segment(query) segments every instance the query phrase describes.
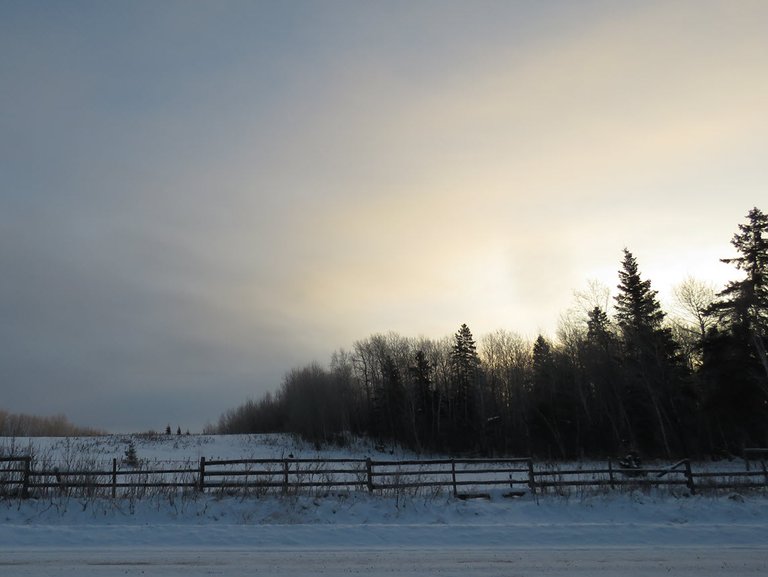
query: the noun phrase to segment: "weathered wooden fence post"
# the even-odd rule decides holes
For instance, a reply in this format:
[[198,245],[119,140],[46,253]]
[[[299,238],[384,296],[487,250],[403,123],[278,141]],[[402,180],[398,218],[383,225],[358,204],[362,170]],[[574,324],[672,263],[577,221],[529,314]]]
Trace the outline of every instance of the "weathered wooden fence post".
[[205,464],[206,462],[205,457],[201,457],[200,462],[199,473],[198,488],[201,493],[204,492],[205,487],[205,483],[204,479],[205,475]]
[[372,462],[370,458],[366,458],[367,486],[369,493],[373,492],[374,487],[372,469]]
[[529,476],[528,484],[532,494],[535,495],[536,493],[536,486],[534,470],[533,463],[532,459],[528,458],[528,478]]
[[111,486],[112,494],[112,498],[115,499],[117,491],[117,459],[113,457],[112,464],[112,488]]
[[452,475],[453,495],[455,499],[458,495],[456,473],[455,460],[451,458],[451,471]]
[[686,484],[690,491],[692,495],[696,495],[696,491],[690,461],[691,460],[685,459],[684,463],[685,469]]
[[289,463],[287,459],[283,459],[283,484],[282,491],[285,496],[288,493],[289,481]]
[[31,473],[31,456],[24,457],[22,488],[22,498],[27,499],[29,496],[29,489]]
[[614,476],[613,473],[612,461],[609,457],[608,462],[609,486],[613,491],[615,488]]

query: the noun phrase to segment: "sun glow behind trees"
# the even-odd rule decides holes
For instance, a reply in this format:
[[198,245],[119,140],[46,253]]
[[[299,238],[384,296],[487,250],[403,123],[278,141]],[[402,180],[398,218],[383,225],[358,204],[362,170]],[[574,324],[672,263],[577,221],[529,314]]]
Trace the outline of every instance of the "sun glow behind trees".
[[[498,331],[482,338],[479,354],[470,328],[464,323],[451,339],[437,340],[404,338],[393,331],[356,342],[352,351],[335,353],[329,371],[315,364],[289,374],[277,396],[224,413],[219,422],[219,432],[295,432],[317,442],[342,441],[347,433],[366,434],[382,442],[398,443],[419,449],[487,454],[499,452],[566,458],[588,454],[616,454],[630,449],[665,457],[739,452],[746,446],[762,446],[768,439],[768,362],[765,351],[768,320],[768,219],[755,207],[732,242],[740,257],[723,260],[746,272],[746,279],[732,282],[717,294],[707,285],[689,278],[676,293],[684,314],[669,322],[650,280],[641,274],[636,257],[624,248],[612,314],[608,315],[609,291],[596,283],[577,296],[581,317],[563,317],[557,343],[540,334],[532,345],[513,333]],[[302,408],[304,419],[279,419]]]

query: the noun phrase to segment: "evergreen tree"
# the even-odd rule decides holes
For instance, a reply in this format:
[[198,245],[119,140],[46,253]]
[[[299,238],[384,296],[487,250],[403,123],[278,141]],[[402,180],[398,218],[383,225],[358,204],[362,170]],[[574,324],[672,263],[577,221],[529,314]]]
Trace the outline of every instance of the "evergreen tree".
[[559,415],[556,385],[556,364],[552,346],[542,335],[538,335],[532,350],[531,394],[533,402],[532,431],[536,444],[546,451],[547,457],[552,457],[554,448],[558,457],[564,457],[565,450],[559,428],[563,419],[570,419],[572,415]]
[[467,384],[472,382],[475,377],[480,364],[480,360],[476,348],[476,344],[469,328],[466,324],[462,324],[459,330],[455,335],[455,339],[451,354],[451,358],[453,370],[458,382]]
[[458,397],[469,400],[477,380],[480,361],[476,348],[476,344],[469,328],[466,324],[462,324],[459,330],[455,335],[454,344],[451,351],[451,365],[454,381],[455,392]]
[[450,358],[453,384],[453,404],[452,419],[454,431],[454,442],[459,446],[467,447],[475,440],[473,436],[477,433],[477,418],[476,391],[479,377],[480,361],[473,336],[467,324],[462,324],[455,336]]
[[685,426],[693,409],[690,388],[684,384],[684,368],[670,329],[663,326],[664,314],[649,281],[641,278],[636,260],[629,250],[624,249],[624,257],[619,275],[618,293],[615,297],[616,309],[616,320],[622,334],[624,369],[627,380],[623,396],[627,417],[631,424],[631,444],[646,451],[654,452],[662,449],[667,456],[672,455],[673,449],[684,450],[684,440]]
[[611,329],[610,319],[604,310],[597,306],[588,312],[586,338],[581,351],[581,362],[593,401],[591,425],[590,429],[592,436],[589,444],[592,448],[615,454],[622,448],[622,440],[629,438],[631,434],[624,405],[625,380],[618,360],[618,341]]
[[140,463],[134,442],[131,440],[128,445],[124,453],[123,464],[129,467],[134,468],[138,467]]
[[753,208],[747,215],[748,223],[739,225],[740,232],[735,234],[731,242],[740,255],[733,258],[720,259],[723,263],[732,264],[738,269],[744,272],[744,278],[739,281],[732,281],[717,295],[718,299],[710,308],[710,312],[717,317],[722,326],[750,344],[754,353],[763,365],[768,376],[768,362],[766,361],[765,344],[768,337],[768,217],[757,208]]
[[588,312],[587,325],[587,341],[593,345],[603,348],[608,348],[613,340],[613,336],[610,332],[610,321],[606,312],[597,306]]
[[415,365],[411,366],[409,370],[413,385],[414,423],[414,430],[417,446],[431,445],[432,440],[432,434],[434,426],[433,418],[434,414],[434,397],[432,388],[431,369],[430,364],[423,350],[418,350],[415,355]]
[[720,260],[734,266],[744,273],[744,279],[727,283],[708,312],[718,321],[718,326],[709,332],[704,340],[701,379],[706,396],[704,409],[711,424],[709,430],[710,438],[715,447],[731,452],[739,452],[743,446],[768,443],[768,361],[765,350],[768,337],[768,217],[756,207],[747,214],[747,223],[739,226],[739,232],[734,235],[732,242],[740,256]]
[[632,348],[641,348],[647,346],[652,346],[664,330],[662,324],[665,316],[656,298],[657,291],[651,289],[651,280],[642,280],[638,268],[637,262],[631,252],[625,248],[622,268],[619,272],[620,285],[618,285],[619,293],[614,297],[616,304],[616,320],[621,329],[626,343]]

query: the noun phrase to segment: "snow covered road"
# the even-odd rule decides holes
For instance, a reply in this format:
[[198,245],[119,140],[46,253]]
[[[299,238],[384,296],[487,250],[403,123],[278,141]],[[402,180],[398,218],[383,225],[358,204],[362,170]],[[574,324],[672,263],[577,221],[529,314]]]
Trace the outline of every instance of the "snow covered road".
[[288,524],[254,525],[231,524],[95,525],[86,524],[68,525],[0,524],[0,557],[4,550],[42,547],[67,548],[112,548],[126,545],[139,549],[159,547],[165,548],[268,549],[367,549],[386,548],[390,549],[491,548],[495,549],[584,548],[653,548],[674,546],[703,548],[768,547],[768,524],[589,522],[560,522],[500,524],[445,524]]
[[424,576],[500,577],[554,575],[582,576],[619,575],[624,577],[674,575],[737,577],[768,574],[768,529],[765,523],[639,522],[564,522],[559,518],[557,522],[450,524],[287,524],[253,525],[221,523],[107,524],[0,524],[0,575],[17,577],[149,575],[171,577],[270,575],[300,577],[313,575]]
[[768,548],[661,548],[643,547],[639,548],[543,549],[530,550],[489,548],[481,549],[345,549],[327,550],[295,549],[273,550],[214,549],[200,550],[178,549],[74,549],[62,550],[32,549],[0,554],[0,574],[18,577],[40,577],[52,575],[67,577],[151,575],[161,577],[216,575],[232,577],[259,575],[302,577],[313,575],[348,575],[363,574],[368,577],[433,575],[465,577],[565,575],[576,577],[600,575],[645,576],[752,576],[768,574]]
[[643,495],[619,495],[573,500],[559,498],[479,501],[468,502],[448,499],[397,500],[364,495],[322,498],[254,499],[199,497],[180,503],[161,499],[130,502],[65,500],[0,502],[0,577],[156,575],[160,576],[323,575],[433,575],[469,577],[563,575],[620,575],[628,577],[666,575],[716,576],[768,575],[768,500],[760,496],[716,499],[705,497],[672,498]]

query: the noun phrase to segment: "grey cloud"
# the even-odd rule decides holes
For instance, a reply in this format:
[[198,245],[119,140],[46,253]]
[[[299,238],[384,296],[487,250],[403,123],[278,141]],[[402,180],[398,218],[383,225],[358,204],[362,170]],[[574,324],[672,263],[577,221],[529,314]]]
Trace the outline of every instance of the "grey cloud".
[[[698,41],[678,43],[678,29],[663,4],[499,2],[418,2],[358,3],[184,2],[15,2],[0,8],[0,409],[65,414],[77,422],[119,429],[162,427],[168,420],[193,429],[246,398],[277,386],[283,372],[297,363],[326,360],[330,351],[374,331],[453,330],[459,322],[497,323],[522,332],[550,322],[592,268],[615,267],[623,243],[684,242],[666,232],[690,206],[702,207],[696,222],[729,221],[722,243],[765,184],[764,108],[734,107],[764,93],[764,34],[749,23],[741,45],[713,34],[719,65],[714,81],[706,75],[710,61],[695,58]],[[667,85],[663,98],[645,99],[656,87],[645,75],[677,45],[676,70],[695,70]],[[696,12],[696,22],[706,24],[722,11],[710,7]],[[655,38],[659,30],[675,31],[649,47],[625,39]],[[693,94],[707,96],[691,100],[690,76],[702,80]],[[578,91],[571,90],[575,64],[579,66]],[[701,135],[718,144],[700,151]],[[671,216],[657,217],[661,203]]]

